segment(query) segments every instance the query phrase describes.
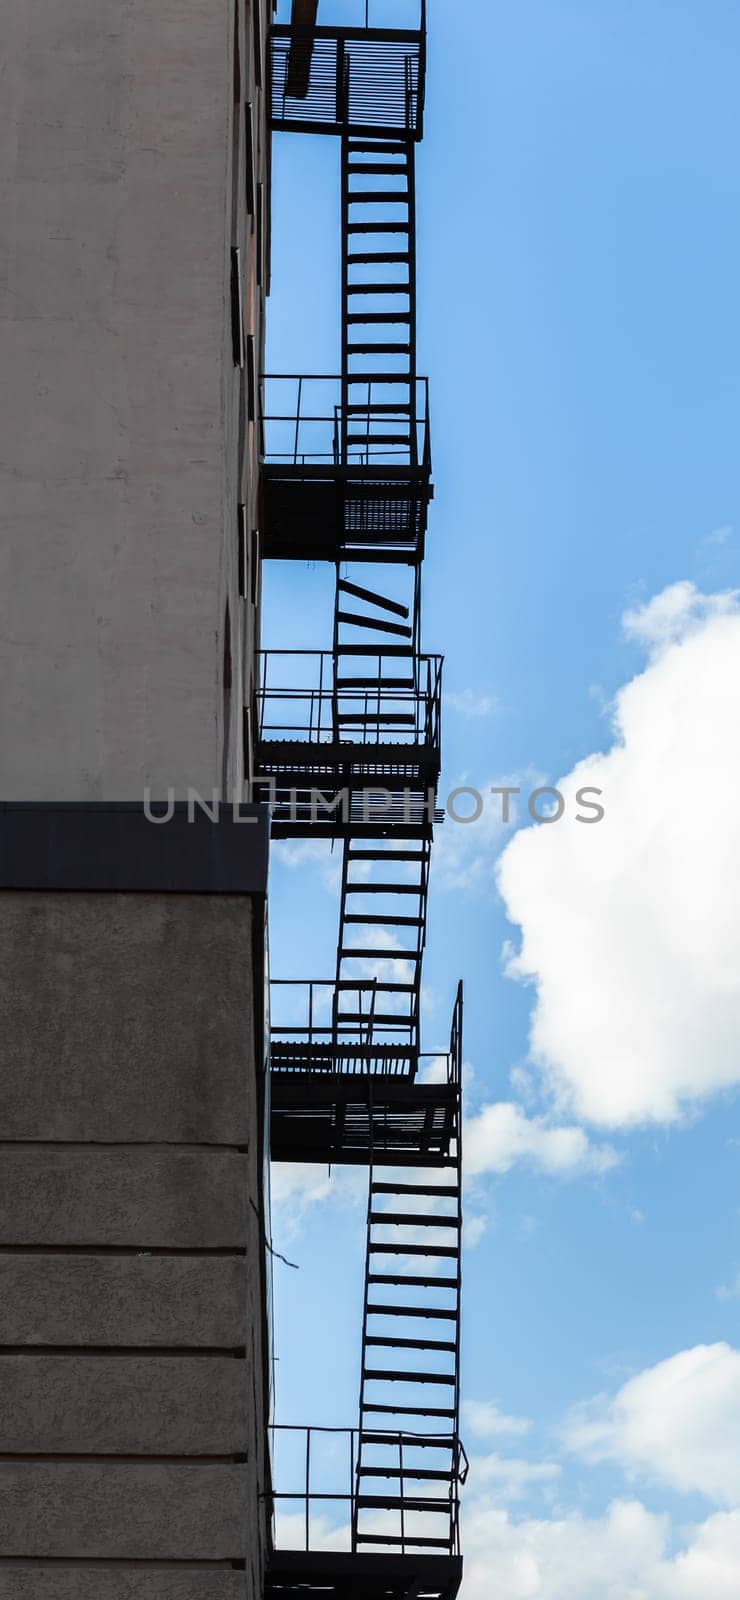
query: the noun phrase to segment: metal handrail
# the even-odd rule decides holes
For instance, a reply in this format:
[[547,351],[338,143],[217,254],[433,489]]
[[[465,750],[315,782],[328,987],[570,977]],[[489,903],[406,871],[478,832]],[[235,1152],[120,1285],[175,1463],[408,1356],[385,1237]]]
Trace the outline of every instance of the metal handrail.
[[[282,464],[294,467],[330,463],[337,469],[367,469],[393,465],[407,466],[413,471],[431,472],[429,381],[424,375],[407,380],[413,407],[410,412],[387,397],[389,383],[362,374],[350,380],[352,389],[363,391],[361,404],[366,408],[363,413],[348,410],[341,401],[342,378],[338,374],[265,374],[261,381],[261,412],[264,430],[263,458],[266,464]],[[296,384],[293,404],[271,403],[272,388]],[[348,429],[350,419],[363,422],[368,430],[366,444],[354,443]],[[318,385],[334,385],[337,398],[310,403]],[[388,441],[387,428],[408,430],[408,440],[399,435],[398,443]],[[278,450],[274,434],[282,428],[285,447]],[[385,443],[374,443],[373,434],[386,439]],[[304,411],[304,396],[308,409]]]
[[[304,1038],[309,1045],[325,1041],[326,1036],[336,1033],[347,1035],[360,1032],[363,1042],[369,1044],[376,1042],[381,1034],[403,1032],[416,1029],[418,1022],[415,1005],[399,1011],[393,1022],[378,1023],[376,1017],[378,995],[393,994],[398,989],[395,981],[375,977],[371,979],[343,980],[341,991],[337,988],[336,979],[270,979],[271,989],[302,991],[306,998],[303,1021],[298,1023],[283,1023],[272,1018],[271,1027],[273,1034],[285,1038]],[[335,1003],[339,991],[345,997],[356,997],[356,1011],[362,1020],[357,1024],[344,1023],[335,1016]],[[327,1021],[316,1021],[317,1002],[315,997],[319,990],[326,998]],[[402,961],[409,952],[392,950],[387,959]],[[428,1053],[429,1059],[440,1059],[435,1055]],[[406,998],[415,999],[404,990]],[[363,1003],[368,1000],[366,1011]]]
[[[303,1551],[308,1552],[312,1549],[311,1511],[314,1506],[324,1507],[331,1502],[347,1507],[349,1522],[345,1532],[349,1544],[355,1527],[358,1505],[357,1468],[359,1457],[359,1429],[281,1424],[272,1424],[269,1429],[274,1467],[276,1435],[304,1436],[304,1448],[301,1487],[292,1490],[276,1488],[274,1469],[272,1486],[267,1495],[274,1513],[280,1502],[303,1506]],[[404,1466],[404,1449],[409,1450],[421,1444],[452,1452],[454,1467],[447,1504],[449,1520],[449,1555],[459,1554],[459,1488],[467,1475],[467,1456],[457,1433],[441,1434],[382,1429],[370,1433],[363,1428],[365,1442],[397,1450],[400,1496],[403,1502]],[[348,1444],[349,1481],[336,1487],[314,1488],[316,1455],[311,1448],[316,1435],[347,1439]],[[401,1554],[417,1552],[419,1542],[405,1527],[404,1504],[400,1507],[401,1545],[392,1547]],[[322,1531],[320,1548],[326,1549],[326,1533]],[[440,1515],[444,1514],[441,1506],[433,1509]],[[411,1495],[409,1499],[414,1503],[419,1496]]]
[[[364,687],[335,689],[335,657],[331,651],[278,649],[260,652],[259,737],[264,742],[279,739],[313,743],[380,744],[421,744],[436,750],[440,743],[442,656],[421,654],[415,658],[416,683],[401,688],[384,683],[384,664],[395,660],[389,649],[368,647],[364,659],[374,664],[373,680]],[[269,683],[270,664],[291,657],[298,663],[312,663],[315,669],[313,681],[297,687]],[[271,707],[302,706],[304,715],[287,720],[270,721]]]

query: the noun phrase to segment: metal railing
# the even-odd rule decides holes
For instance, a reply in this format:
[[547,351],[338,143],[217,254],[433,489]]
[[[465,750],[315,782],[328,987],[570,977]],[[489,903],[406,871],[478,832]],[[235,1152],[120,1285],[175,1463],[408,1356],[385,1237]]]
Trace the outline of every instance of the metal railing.
[[377,0],[341,0],[339,24],[310,26],[279,21],[271,28],[271,118],[274,126],[286,130],[338,133],[343,130],[373,133],[386,132],[416,138],[422,137],[426,67],[425,3],[406,0],[406,16],[395,15],[408,26],[387,26],[387,6],[382,8]]
[[[328,1548],[356,1552],[355,1534],[358,1505],[357,1472],[360,1430],[274,1424],[270,1429],[272,1456],[272,1508],[276,1518],[275,1541],[277,1548],[309,1551]],[[413,1492],[407,1487],[414,1478],[412,1452],[437,1449],[451,1460],[448,1494],[431,1498],[422,1514],[439,1517],[448,1554],[459,1555],[459,1490],[467,1478],[468,1460],[459,1436],[382,1430],[374,1434],[363,1430],[364,1446],[376,1444],[385,1452],[384,1464],[388,1469],[388,1501],[400,1499],[401,1504],[386,1512],[378,1506],[379,1521],[393,1516],[393,1531],[383,1527],[389,1538],[388,1549],[397,1554],[417,1554],[425,1542],[424,1534],[409,1524],[423,1503],[417,1487]],[[333,1530],[326,1527],[326,1513],[333,1506],[340,1508],[340,1517]],[[294,1487],[282,1487],[284,1473],[295,1473]],[[378,1501],[383,1499],[382,1476],[378,1480]],[[280,1512],[286,1508],[287,1527],[281,1525]],[[281,1456],[291,1457],[291,1466],[284,1465]],[[336,1547],[328,1542],[336,1537]],[[374,1548],[382,1549],[382,1539]]]
[[[410,986],[378,979],[337,984],[335,980],[271,980],[271,1058],[273,1071],[315,1071],[319,1068],[353,1074],[414,1077],[418,1060],[418,994]],[[342,1008],[360,1020],[346,1021],[342,1014]],[[392,1022],[386,1020],[396,1005],[399,1009]],[[402,953],[393,953],[395,959],[402,959]]]
[[268,650],[260,653],[260,685],[258,693],[259,733],[260,742],[299,742],[313,745],[336,744],[351,746],[421,746],[437,752],[440,741],[442,656],[421,654],[415,658],[415,683],[407,688],[389,685],[383,680],[392,674],[394,658],[381,649],[374,651],[369,648],[362,659],[368,663],[366,687],[336,689],[335,657],[331,651],[310,651]]
[[[354,471],[386,469],[430,472],[431,468],[429,381],[423,377],[407,382],[406,390],[414,389],[410,412],[390,391],[404,381],[400,372],[396,383],[356,375],[350,379],[351,397],[348,408],[342,408],[340,376],[313,374],[266,374],[262,381],[263,457],[266,464],[295,469],[309,467]],[[363,428],[363,441],[354,442],[351,427]]]

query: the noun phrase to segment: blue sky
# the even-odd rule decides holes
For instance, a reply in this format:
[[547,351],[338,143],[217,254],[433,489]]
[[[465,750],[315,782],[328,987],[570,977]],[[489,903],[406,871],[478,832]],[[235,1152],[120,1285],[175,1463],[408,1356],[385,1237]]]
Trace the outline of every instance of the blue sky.
[[[607,816],[599,828],[533,827],[520,809],[516,828],[444,826],[433,858],[425,1048],[445,1043],[457,976],[465,978],[469,1116],[475,1129],[467,1206],[481,1236],[466,1256],[464,1387],[468,1402],[498,1406],[513,1426],[469,1409],[465,1443],[480,1463],[470,1486],[468,1600],[478,1600],[496,1577],[513,1597],[721,1600],[740,1586],[739,1482],[722,1429],[740,1422],[738,1337],[740,1000],[735,969],[740,931],[727,888],[740,874],[731,810],[738,775],[738,617],[731,591],[740,583],[737,441],[740,376],[740,129],[736,109],[740,16],[731,3],[525,3],[513,8],[430,0],[427,130],[418,154],[419,366],[431,376],[435,488],[424,577],[424,644],[446,654],[445,785],[557,782],[582,761],[605,785]],[[342,1177],[325,1196],[318,1171],[313,1190],[282,1184],[273,1219],[275,1242],[301,1269],[276,1268],[279,1421],[355,1421],[364,1238],[362,1185]],[[331,139],[276,137],[268,370],[336,371],[339,351],[339,150]],[[275,854],[271,904],[272,971],[281,977],[331,973],[338,904],[329,861],[302,850]],[[328,647],[333,573],[291,563],[265,572],[265,643]],[[557,1173],[545,1134],[564,1127],[581,1135]],[[529,950],[520,979],[506,975],[502,948]],[[664,1377],[681,1439],[661,1420]],[[482,1118],[496,1104],[517,1107],[515,1124]],[[614,697],[629,685],[620,732],[614,729]],[[701,1462],[730,1462],[719,1485]],[[501,892],[494,868],[506,849]]]

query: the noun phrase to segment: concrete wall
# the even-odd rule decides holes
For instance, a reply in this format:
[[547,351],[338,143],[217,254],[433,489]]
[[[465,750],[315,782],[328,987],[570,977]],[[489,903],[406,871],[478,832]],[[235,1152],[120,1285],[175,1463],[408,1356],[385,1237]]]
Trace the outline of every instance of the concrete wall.
[[266,1362],[260,1084],[262,903],[246,895],[109,894],[0,891],[0,1530],[0,1600],[257,1600],[265,1545]]
[[[264,94],[257,82],[251,0],[4,0],[2,96],[0,100],[0,321],[4,376],[0,396],[0,797],[7,800],[139,799],[146,784],[157,794],[191,784],[205,793],[242,777],[241,706],[250,700],[257,620],[238,594],[238,503],[246,501],[248,528],[257,522],[253,430],[247,422],[247,373],[233,364],[231,315],[232,247],[240,249],[245,329],[261,347],[265,271],[257,267],[256,210],[247,213],[246,106],[254,129],[255,185],[268,179]],[[263,31],[269,0],[260,0]]]

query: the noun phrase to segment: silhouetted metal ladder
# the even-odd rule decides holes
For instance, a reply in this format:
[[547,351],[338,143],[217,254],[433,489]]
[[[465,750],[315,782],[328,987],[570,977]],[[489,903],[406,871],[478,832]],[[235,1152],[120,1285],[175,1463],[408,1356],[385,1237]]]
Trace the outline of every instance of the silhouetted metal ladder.
[[404,1550],[455,1551],[457,1540],[457,1502],[463,1455],[458,1440],[462,1214],[460,1096],[462,1027],[462,984],[455,1004],[446,1086],[456,1088],[448,1138],[436,1156],[428,1154],[429,1176],[411,1183],[400,1180],[409,1174],[386,1167],[386,1176],[378,1177],[378,1166],[371,1157],[361,1368],[358,1464],[352,1547],[384,1546]]
[[414,592],[410,603],[406,604],[342,577],[338,567],[337,574],[333,639],[335,682],[335,729],[337,740],[348,727],[375,733],[379,727],[400,732],[411,743],[417,728],[416,694],[418,679],[419,636],[419,592],[418,573],[414,574]]
[[398,457],[417,466],[416,401],[417,366],[416,357],[415,191],[414,143],[412,138],[372,139],[343,135],[342,142],[342,351],[341,449],[344,465],[362,463],[371,466]]
[[431,839],[359,841],[349,838],[344,841],[334,1007],[335,1026],[339,1037],[357,1020],[352,1012],[359,982],[375,982],[374,1026],[393,1031],[393,1037],[407,1049],[410,1075],[414,1075],[419,1047],[419,1021],[421,966],[426,937],[428,889]]

